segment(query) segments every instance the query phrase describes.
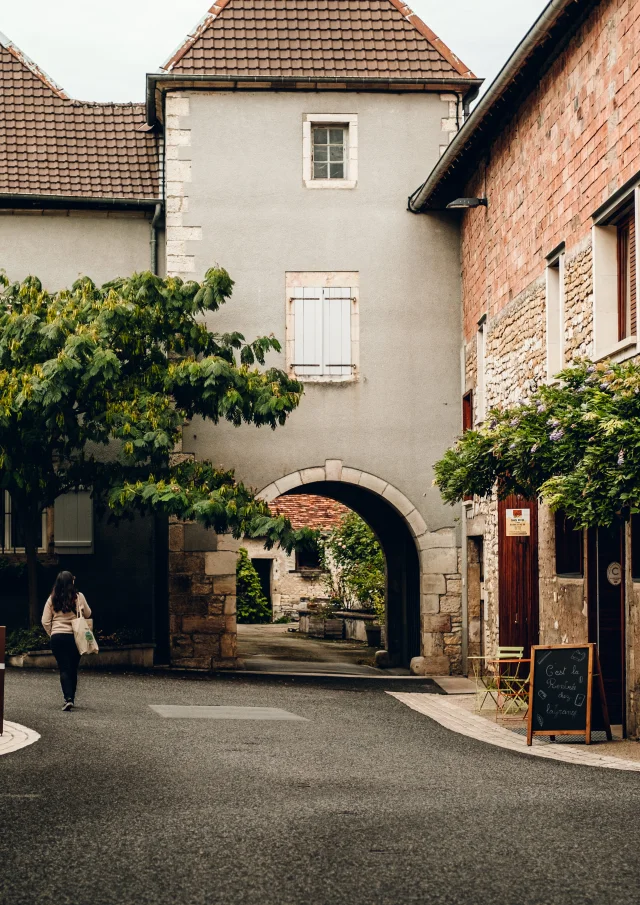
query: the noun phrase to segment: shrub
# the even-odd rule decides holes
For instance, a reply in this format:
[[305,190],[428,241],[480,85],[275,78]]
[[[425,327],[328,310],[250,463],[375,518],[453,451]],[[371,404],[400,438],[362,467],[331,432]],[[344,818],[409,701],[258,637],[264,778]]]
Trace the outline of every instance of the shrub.
[[272,618],[271,607],[263,594],[259,577],[251,562],[246,548],[240,548],[236,569],[237,591],[237,622],[247,624],[271,623]]
[[325,560],[330,569],[326,578],[326,585],[332,601],[339,599],[346,608],[373,609],[381,623],[384,623],[385,613],[386,566],[383,551],[374,533],[364,520],[354,512],[349,512],[331,533],[325,542]]

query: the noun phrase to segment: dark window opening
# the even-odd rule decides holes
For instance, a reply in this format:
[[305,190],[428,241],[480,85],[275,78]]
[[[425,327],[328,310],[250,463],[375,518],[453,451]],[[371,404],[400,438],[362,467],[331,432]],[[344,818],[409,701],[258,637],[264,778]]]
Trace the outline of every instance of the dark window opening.
[[296,551],[296,571],[307,570],[320,570],[322,566],[319,548],[310,548],[304,550]]
[[558,511],[555,516],[556,575],[567,577],[582,577],[584,569],[583,562],[583,529],[577,528],[573,520],[566,516],[564,512]]

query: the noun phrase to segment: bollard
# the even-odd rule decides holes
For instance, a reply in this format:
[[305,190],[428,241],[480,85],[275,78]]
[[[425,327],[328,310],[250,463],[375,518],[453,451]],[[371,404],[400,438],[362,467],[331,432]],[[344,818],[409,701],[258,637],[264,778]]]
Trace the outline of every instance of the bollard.
[[4,723],[4,691],[5,669],[6,628],[6,627],[0,625],[0,737],[3,733]]

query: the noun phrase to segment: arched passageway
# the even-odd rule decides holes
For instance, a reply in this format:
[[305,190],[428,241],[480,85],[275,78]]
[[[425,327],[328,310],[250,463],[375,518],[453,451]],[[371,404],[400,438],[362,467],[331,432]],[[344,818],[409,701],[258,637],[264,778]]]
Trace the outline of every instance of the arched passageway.
[[292,494],[311,494],[334,499],[353,510],[368,523],[378,538],[385,554],[387,570],[387,649],[394,666],[408,666],[412,657],[421,655],[420,598],[420,562],[416,536],[426,532],[426,525],[415,508],[399,491],[376,477],[342,467],[342,463],[334,460],[326,463],[324,468],[311,468],[288,475],[263,489],[261,496],[269,501],[281,495]]
[[370,526],[378,538],[385,554],[387,570],[387,648],[393,665],[408,666],[411,658],[420,654],[420,573],[418,553],[413,537],[404,519],[394,507],[381,496],[360,486],[336,481],[322,481],[302,485],[286,493],[311,494],[328,497],[342,503],[360,515]]

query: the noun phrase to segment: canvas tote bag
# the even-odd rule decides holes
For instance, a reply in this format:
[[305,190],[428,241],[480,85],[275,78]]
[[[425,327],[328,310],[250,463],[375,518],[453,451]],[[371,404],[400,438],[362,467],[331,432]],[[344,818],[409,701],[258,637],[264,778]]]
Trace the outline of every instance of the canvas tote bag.
[[72,627],[77,648],[81,655],[86,654],[98,653],[99,648],[93,633],[93,620],[85,618],[81,613],[80,604],[78,601],[77,606],[76,618],[72,622]]

